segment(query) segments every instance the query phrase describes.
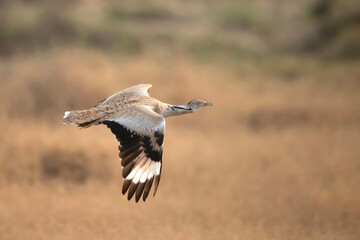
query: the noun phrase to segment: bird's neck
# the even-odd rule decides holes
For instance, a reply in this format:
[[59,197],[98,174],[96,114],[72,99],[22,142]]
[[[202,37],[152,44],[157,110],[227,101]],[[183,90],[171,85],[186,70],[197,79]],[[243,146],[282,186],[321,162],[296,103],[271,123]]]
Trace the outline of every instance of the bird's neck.
[[167,117],[179,115],[190,113],[194,112],[193,111],[193,109],[189,108],[186,104],[185,106],[177,105],[172,105],[168,104],[168,108],[166,110],[163,114],[163,117]]

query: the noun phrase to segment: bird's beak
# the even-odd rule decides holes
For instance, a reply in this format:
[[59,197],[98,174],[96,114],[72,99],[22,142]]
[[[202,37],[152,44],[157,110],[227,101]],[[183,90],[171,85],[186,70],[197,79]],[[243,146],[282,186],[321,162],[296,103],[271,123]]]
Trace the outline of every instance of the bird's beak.
[[214,105],[210,102],[206,102],[205,105],[206,106],[212,106]]

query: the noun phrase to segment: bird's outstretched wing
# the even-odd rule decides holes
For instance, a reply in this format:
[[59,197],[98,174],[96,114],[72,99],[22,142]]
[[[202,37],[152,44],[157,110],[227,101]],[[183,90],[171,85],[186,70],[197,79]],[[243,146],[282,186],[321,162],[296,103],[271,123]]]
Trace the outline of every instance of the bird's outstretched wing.
[[142,96],[149,97],[149,89],[153,86],[150,84],[140,84],[128,88],[119,92],[118,92],[103,100],[97,103],[94,107],[100,106],[105,104],[109,104],[111,102],[120,102],[123,100],[132,96]]
[[121,92],[125,94],[140,96],[149,96],[149,89],[153,86],[150,84],[140,84],[128,88],[122,91]]
[[165,126],[165,119],[160,115],[156,113],[147,107],[133,106],[126,109],[122,112],[121,116],[101,122],[109,127],[119,143],[119,155],[123,169],[122,174],[124,181],[122,191],[124,195],[128,190],[128,201],[135,194],[136,203],[143,195],[144,202],[148,196],[154,180],[154,196],[156,194],[160,179],[162,164],[163,143]]

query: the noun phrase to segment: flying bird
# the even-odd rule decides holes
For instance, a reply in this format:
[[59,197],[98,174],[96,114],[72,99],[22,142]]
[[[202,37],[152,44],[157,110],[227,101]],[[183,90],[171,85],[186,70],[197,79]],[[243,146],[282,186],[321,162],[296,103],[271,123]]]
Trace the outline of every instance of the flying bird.
[[119,157],[121,160],[123,181],[122,194],[128,193],[128,201],[135,195],[135,201],[138,202],[141,197],[146,200],[154,181],[154,187],[153,196],[155,196],[159,184],[162,167],[163,144],[165,127],[165,118],[194,112],[206,106],[212,106],[212,103],[199,100],[192,100],[184,106],[173,105],[164,103],[149,96],[149,89],[153,86],[150,84],[141,84],[126,89],[115,94],[101,101],[91,108],[86,110],[66,111],[63,120],[63,124],[75,124],[79,127],[83,128],[87,128],[94,125],[104,124],[111,130],[119,144]]

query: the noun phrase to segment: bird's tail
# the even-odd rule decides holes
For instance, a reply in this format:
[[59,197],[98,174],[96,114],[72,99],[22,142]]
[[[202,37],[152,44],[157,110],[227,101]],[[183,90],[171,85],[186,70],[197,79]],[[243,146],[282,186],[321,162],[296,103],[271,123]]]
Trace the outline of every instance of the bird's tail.
[[80,127],[86,128],[100,123],[104,117],[104,113],[101,108],[90,108],[92,109],[82,110],[70,111],[66,111],[63,118],[63,124],[75,124]]

